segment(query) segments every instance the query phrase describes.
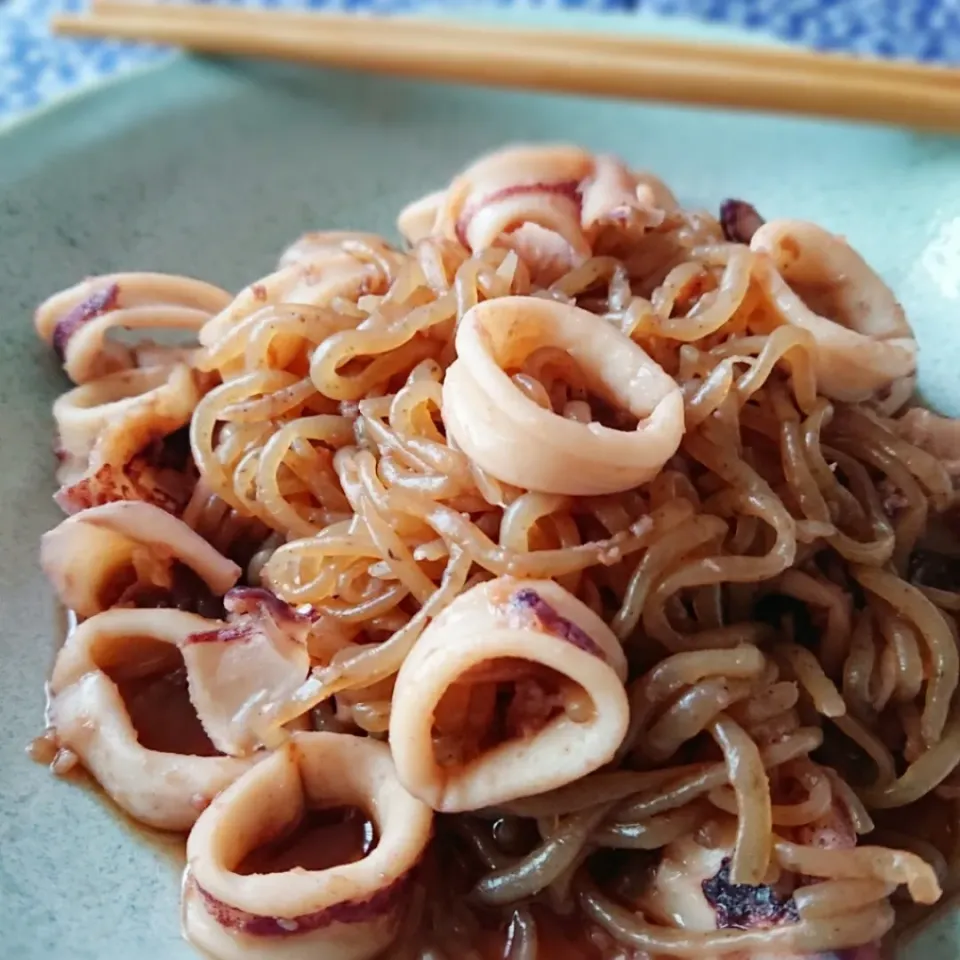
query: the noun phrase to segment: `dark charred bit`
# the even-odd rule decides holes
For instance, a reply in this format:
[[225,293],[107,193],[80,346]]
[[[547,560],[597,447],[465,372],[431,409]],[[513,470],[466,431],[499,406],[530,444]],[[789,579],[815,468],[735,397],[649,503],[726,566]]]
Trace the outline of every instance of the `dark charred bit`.
[[546,632],[575,646],[585,652],[604,660],[606,659],[603,651],[599,646],[588,634],[575,624],[563,617],[533,589],[525,588],[514,593],[511,598],[511,605],[517,610],[533,614]]
[[878,769],[874,760],[865,752],[861,746],[846,736],[833,724],[824,724],[823,729],[823,743],[809,755],[818,765],[831,767],[843,773],[843,777],[855,788],[866,787],[876,782],[878,775]]
[[960,558],[920,549],[916,549],[910,556],[908,566],[908,579],[914,583],[944,591],[955,592],[960,591]]
[[734,199],[727,199],[722,202],[719,213],[719,220],[725,237],[728,241],[736,243],[749,244],[755,232],[765,223],[764,219],[753,206],[745,201]]
[[730,882],[730,859],[725,857],[718,873],[712,878],[702,882],[703,894],[716,912],[717,929],[767,927],[786,922],[798,922],[799,916],[793,897],[782,897],[772,887],[765,885],[734,884]]
[[120,595],[115,604],[119,606],[132,606],[136,608],[151,608],[174,609],[194,613],[208,619],[220,620],[224,618],[223,598],[214,594],[200,576],[184,564],[174,560],[170,569],[171,582],[169,586],[134,582]]
[[72,335],[89,321],[117,307],[120,290],[118,284],[114,283],[94,293],[71,310],[55,325],[52,336],[52,347],[61,362],[65,360],[66,347]]
[[165,436],[152,441],[136,454],[143,458],[148,465],[159,470],[173,470],[179,472],[185,472],[192,467],[192,456],[188,424]]
[[369,922],[401,906],[409,891],[414,871],[410,871],[376,892],[368,899],[341,902],[315,912],[291,918],[282,918],[252,914],[224,903],[206,891],[192,877],[188,882],[192,883],[203,900],[207,910],[219,925],[240,934],[259,937],[283,937],[311,932],[338,923],[347,924]]
[[793,638],[796,643],[809,649],[815,649],[819,640],[819,632],[814,622],[807,604],[797,598],[782,594],[772,593],[760,598],[754,605],[753,616],[759,621],[767,624],[779,632],[785,630],[785,621],[792,621]]
[[223,597],[214,593],[200,576],[187,565],[175,562],[172,569],[171,603],[174,608],[195,613],[208,619],[223,619],[225,615]]

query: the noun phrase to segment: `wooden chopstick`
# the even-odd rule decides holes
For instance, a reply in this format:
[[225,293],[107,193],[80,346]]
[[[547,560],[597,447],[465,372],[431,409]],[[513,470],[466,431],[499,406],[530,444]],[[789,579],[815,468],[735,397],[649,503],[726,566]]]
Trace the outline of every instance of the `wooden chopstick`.
[[845,58],[780,49],[693,44],[594,34],[582,35],[425,21],[204,7],[152,5],[126,0],[100,0],[89,16],[57,16],[52,25],[59,33],[171,43],[200,52],[255,56],[429,79],[538,90],[787,112],[864,120],[946,131],[960,131],[960,87],[957,70]]
[[[358,20],[388,25],[392,34],[416,40],[426,35],[456,39],[472,36],[510,45],[588,49],[600,52],[616,52],[639,56],[650,51],[662,56],[690,57],[692,47],[699,52],[701,45],[661,38],[643,38],[636,36],[620,36],[590,31],[580,33],[554,28],[546,30],[523,26],[506,28],[483,22],[460,22],[408,17],[386,17],[360,13],[344,15],[288,10],[281,11],[220,6],[211,4],[159,4],[136,0],[91,0],[90,8],[96,13],[127,15],[145,10],[163,11],[164,15],[176,18],[185,16],[196,22],[219,24],[245,24],[254,29],[270,29],[277,23],[310,31],[321,29],[326,33],[345,31],[349,35],[355,34]],[[945,83],[960,85],[960,69],[903,61],[812,52],[789,47],[737,46],[729,44],[710,43],[710,56],[718,62],[738,64],[753,63],[776,66],[784,62],[806,64],[815,68],[826,61],[834,73],[866,77],[915,79],[925,83],[937,79]]]

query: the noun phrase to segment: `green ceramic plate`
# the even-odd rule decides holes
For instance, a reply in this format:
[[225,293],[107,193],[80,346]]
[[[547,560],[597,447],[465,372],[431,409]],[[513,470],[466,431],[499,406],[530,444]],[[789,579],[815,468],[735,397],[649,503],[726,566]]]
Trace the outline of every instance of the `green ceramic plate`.
[[[621,155],[662,175],[686,202],[714,207],[725,196],[747,197],[767,215],[807,217],[845,234],[890,281],[907,306],[922,343],[922,384],[933,404],[960,413],[960,141],[888,130],[769,117],[429,86],[350,74],[180,59],[66,102],[6,130],[0,138],[0,404],[0,582],[3,617],[0,652],[0,954],[18,960],[177,960],[193,956],[178,936],[178,864],[124,825],[96,795],[60,782],[25,757],[24,745],[42,729],[43,689],[54,645],[53,604],[35,563],[39,536],[59,518],[53,505],[50,403],[64,384],[53,359],[34,339],[30,315],[38,299],[86,274],[128,268],[187,272],[233,288],[268,270],[284,243],[308,228],[354,227],[390,232],[400,204],[446,181],[459,166],[479,152],[511,140],[569,140]],[[915,960],[952,960],[960,954],[960,924],[948,917],[907,951]],[[607,29],[649,29],[650,21],[606,19]],[[692,29],[674,23],[653,28],[688,34]],[[586,29],[600,24],[568,15]]]

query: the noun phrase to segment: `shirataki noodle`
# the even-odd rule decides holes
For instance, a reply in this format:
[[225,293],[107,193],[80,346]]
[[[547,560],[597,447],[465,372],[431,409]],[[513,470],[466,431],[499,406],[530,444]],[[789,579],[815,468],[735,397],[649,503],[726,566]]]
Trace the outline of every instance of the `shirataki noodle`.
[[[61,773],[79,761],[127,813],[150,825],[189,833],[182,919],[186,937],[214,957],[446,960],[662,957],[874,957],[905,898],[930,905],[960,877],[960,734],[956,496],[960,431],[913,400],[916,343],[896,297],[846,241],[809,222],[764,219],[744,201],[726,200],[718,215],[683,209],[657,178],[573,147],[524,146],[488,155],[400,215],[401,248],[369,233],[308,233],[284,253],[277,270],[234,295],[190,278],[127,272],[89,279],[41,305],[35,323],[75,385],[55,403],[62,523],[42,538],[42,563],[61,602],[81,619],[60,650],[50,687],[50,729],[33,750]],[[162,345],[144,335],[166,330],[186,342]],[[112,340],[115,329],[134,330],[139,342]]]

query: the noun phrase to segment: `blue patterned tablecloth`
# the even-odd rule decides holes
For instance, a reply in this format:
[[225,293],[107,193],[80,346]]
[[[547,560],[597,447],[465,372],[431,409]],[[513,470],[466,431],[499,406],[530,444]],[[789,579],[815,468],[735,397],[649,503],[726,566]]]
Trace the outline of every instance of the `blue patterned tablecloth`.
[[[694,17],[701,20],[760,31],[779,38],[821,48],[960,64],[960,0],[490,0],[491,4],[521,3],[540,7],[567,7],[585,10],[643,10],[656,13]],[[82,0],[0,0],[0,122],[80,87],[167,55],[163,50],[106,41],[77,41],[51,37],[46,25],[51,15],[59,10],[78,9]],[[417,6],[418,0],[213,0],[258,6],[313,6],[344,9],[393,11]]]

